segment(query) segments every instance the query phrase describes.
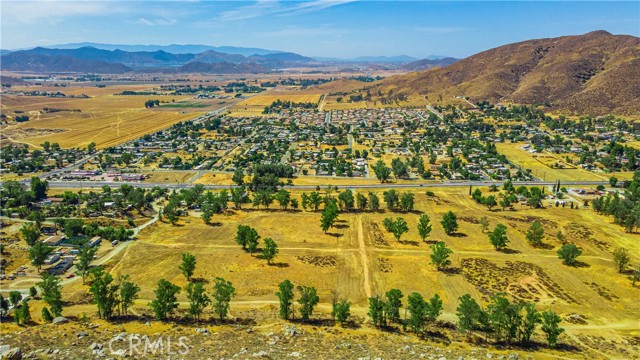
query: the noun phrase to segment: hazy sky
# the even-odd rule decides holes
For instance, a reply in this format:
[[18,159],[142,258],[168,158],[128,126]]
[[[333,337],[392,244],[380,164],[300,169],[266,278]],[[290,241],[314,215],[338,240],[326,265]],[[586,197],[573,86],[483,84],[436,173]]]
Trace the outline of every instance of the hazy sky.
[[463,57],[503,44],[535,38],[580,34],[599,29],[603,29],[615,34],[628,34],[640,36],[640,1],[541,2],[527,1],[510,2],[456,1],[452,2],[420,1],[357,1],[341,0],[319,1],[178,1],[88,1],[78,2],[56,1],[2,1],[0,5],[1,15],[1,49],[12,49],[75,42],[95,42],[117,44],[195,44],[244,46],[290,51],[309,56],[350,57],[365,55],[408,55],[420,58],[433,54]]

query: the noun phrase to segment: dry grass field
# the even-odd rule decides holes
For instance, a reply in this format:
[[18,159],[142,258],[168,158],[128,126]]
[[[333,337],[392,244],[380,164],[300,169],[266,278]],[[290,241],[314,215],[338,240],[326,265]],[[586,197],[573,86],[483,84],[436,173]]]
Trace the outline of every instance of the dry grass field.
[[183,183],[187,181],[196,175],[196,171],[148,171],[144,172],[140,172],[145,175],[146,181],[152,183],[166,184],[175,183]]
[[[61,91],[67,94],[88,94],[91,98],[57,98],[2,95],[2,112],[9,116],[14,116],[16,110],[22,111],[30,116],[30,121],[2,127],[3,139],[38,147],[43,141],[58,142],[63,148],[83,147],[93,141],[100,148],[116,145],[141,136],[167,127],[175,123],[196,117],[205,112],[200,108],[145,109],[144,102],[149,99],[156,99],[167,102],[184,100],[180,97],[151,95],[147,96],[118,96],[112,95],[126,90],[137,91],[147,89],[150,85],[117,85],[104,88],[75,86],[60,88],[50,88],[16,87],[15,90],[38,90]],[[45,107],[80,111],[64,111],[49,113],[42,111]]]
[[610,173],[597,173],[579,168],[568,168],[560,169],[547,166],[557,162],[556,160],[538,156],[540,159],[536,159],[535,155],[521,149],[522,144],[502,143],[495,143],[499,152],[507,156],[507,158],[517,166],[521,166],[525,169],[531,169],[534,176],[549,181],[561,180],[562,181],[587,181],[591,180],[598,181],[607,181],[613,174],[620,179],[632,178],[632,173],[619,172],[614,174]]
[[313,93],[292,91],[271,90],[251,97],[240,102],[231,108],[231,116],[262,116],[265,106],[269,106],[276,100],[296,102],[297,103],[317,103],[321,100],[322,93]]
[[[230,210],[214,217],[212,225],[203,224],[198,212],[192,211],[175,226],[160,221],[144,229],[137,238],[101,260],[113,275],[128,274],[143,289],[133,311],[135,315],[150,315],[147,304],[159,279],[164,278],[182,287],[188,284],[178,268],[182,253],[194,253],[198,263],[194,277],[203,281],[211,288],[213,278],[219,276],[232,281],[237,291],[231,310],[232,317],[244,314],[260,317],[267,328],[276,318],[277,300],[274,293],[278,283],[288,278],[292,282],[316,287],[321,300],[318,312],[328,317],[333,291],[353,302],[352,314],[364,322],[367,318],[367,298],[396,287],[406,295],[416,291],[430,298],[436,292],[443,298],[445,311],[441,319],[455,322],[455,309],[460,296],[468,292],[485,305],[491,293],[505,292],[514,300],[535,301],[540,309],[553,309],[566,319],[569,315],[578,314],[586,321],[580,323],[562,322],[567,331],[561,338],[562,343],[584,349],[582,353],[561,354],[559,358],[608,359],[632,358],[637,353],[640,315],[640,287],[633,288],[624,274],[618,274],[613,265],[611,252],[619,247],[628,248],[634,265],[640,263],[640,234],[627,234],[609,218],[597,214],[590,209],[551,208],[533,209],[517,206],[516,210],[489,211],[469,198],[467,188],[432,188],[436,197],[426,196],[423,189],[415,190],[416,210],[411,213],[392,213],[387,211],[341,214],[336,226],[325,235],[319,227],[320,214],[309,211],[281,211],[275,203],[270,210],[258,210],[247,206],[242,210]],[[235,242],[236,229],[241,223],[256,228],[262,239],[273,238],[281,251],[271,266],[257,254],[244,253]],[[88,302],[87,287],[79,281],[65,281],[63,296],[67,302],[65,316],[76,317],[95,313],[95,306]],[[482,215],[489,217],[491,229],[500,222],[508,227],[508,251],[495,251],[477,222]],[[555,235],[558,230],[584,250],[578,267],[564,266],[555,253],[560,244]],[[438,272],[430,262],[430,243],[443,240],[453,251],[451,268],[445,272]],[[407,220],[410,230],[399,243],[382,227],[383,218],[399,216]],[[524,235],[533,220],[541,221],[545,230],[544,247],[531,248]],[[444,213],[451,209],[457,214],[460,227],[456,236],[447,236],[439,223]],[[415,226],[421,212],[432,218],[433,230],[426,243],[420,240]],[[188,303],[183,291],[178,297],[183,313]],[[534,358],[552,358],[556,355],[533,353]],[[363,328],[352,335],[368,333],[371,329]],[[39,311],[32,311],[35,321],[40,321]],[[107,254],[109,249],[101,249],[101,254]],[[373,190],[381,196],[383,190]]]
[[[106,263],[113,274],[128,273],[142,288],[141,299],[151,299],[154,285],[161,277],[183,286],[187,283],[178,268],[181,253],[194,253],[198,261],[195,277],[210,281],[215,275],[231,280],[237,289],[236,303],[246,306],[260,306],[275,303],[274,290],[282,280],[289,279],[295,283],[316,286],[325,308],[329,304],[333,290],[353,302],[355,315],[366,316],[367,297],[398,287],[405,294],[417,291],[427,296],[437,293],[443,298],[445,307],[444,319],[453,320],[458,297],[468,292],[485,303],[490,293],[505,292],[515,299],[537,302],[540,309],[552,308],[563,316],[579,314],[588,320],[586,324],[564,324],[568,331],[564,341],[577,343],[604,354],[615,354],[616,348],[625,348],[620,341],[631,341],[640,334],[637,324],[640,319],[640,288],[633,288],[625,276],[617,273],[613,266],[611,252],[620,246],[629,249],[634,265],[640,261],[639,234],[628,234],[605,218],[588,209],[553,208],[533,210],[525,208],[512,211],[490,211],[470,200],[466,189],[433,189],[437,197],[427,197],[422,191],[416,192],[417,208],[415,213],[397,214],[387,212],[341,214],[336,227],[324,235],[319,226],[319,213],[300,211],[263,210],[233,210],[214,218],[214,225],[205,225],[194,211],[176,226],[159,222],[144,230],[136,241]],[[262,238],[273,238],[280,246],[280,254],[271,267],[257,255],[244,253],[234,241],[236,228],[241,223],[257,229]],[[492,229],[498,222],[508,226],[509,252],[494,251],[477,223],[480,216],[488,216]],[[561,245],[554,236],[558,230],[584,250],[579,268],[562,265],[555,252]],[[442,240],[453,250],[451,270],[439,273],[429,261],[429,243]],[[390,216],[406,218],[411,230],[398,243],[382,226],[383,219]],[[543,249],[532,248],[525,239],[526,229],[534,219],[543,222],[546,234]],[[439,221],[447,210],[456,211],[460,227],[457,236],[445,236]],[[416,228],[418,213],[427,213],[434,223],[433,231],[426,244],[420,240]],[[86,290],[77,282],[66,288],[67,296],[78,300]]]

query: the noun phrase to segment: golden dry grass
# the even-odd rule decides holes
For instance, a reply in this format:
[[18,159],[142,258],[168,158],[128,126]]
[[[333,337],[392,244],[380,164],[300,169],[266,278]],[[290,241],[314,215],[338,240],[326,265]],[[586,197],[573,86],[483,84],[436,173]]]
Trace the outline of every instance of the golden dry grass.
[[[3,134],[11,140],[37,147],[44,141],[56,142],[65,148],[86,146],[91,142],[96,142],[98,148],[113,146],[141,136],[167,127],[175,123],[197,117],[204,112],[200,109],[145,109],[144,102],[150,98],[168,102],[183,99],[175,96],[117,96],[112,94],[127,90],[142,90],[150,86],[135,85],[129,86],[121,85],[103,88],[87,87],[70,87],[58,89],[68,94],[77,94],[84,93],[93,97],[86,99],[77,99],[16,96],[8,95],[2,96],[3,112],[11,116],[16,109],[30,115],[30,121],[3,127]],[[67,112],[45,113],[41,110],[46,107],[64,109],[78,109],[82,112]]]
[[[515,211],[488,210],[470,199],[467,188],[430,188],[437,197],[426,197],[423,189],[414,191],[416,199],[416,213],[342,213],[336,227],[324,235],[319,226],[320,213],[306,211],[280,211],[275,203],[270,210],[257,210],[250,207],[215,216],[212,225],[205,225],[194,210],[175,226],[161,222],[144,229],[136,240],[105,264],[114,275],[127,273],[143,289],[134,311],[149,312],[146,305],[158,280],[164,278],[180,286],[188,284],[178,268],[182,253],[194,253],[198,262],[194,278],[203,279],[211,288],[213,278],[219,276],[232,281],[238,292],[231,308],[255,309],[276,304],[275,289],[281,280],[317,287],[321,300],[320,308],[328,312],[333,290],[353,302],[352,313],[366,317],[368,295],[382,294],[391,288],[398,288],[406,295],[416,291],[428,297],[438,292],[444,302],[443,319],[455,321],[455,311],[459,297],[467,292],[486,305],[486,292],[503,291],[516,299],[537,302],[539,310],[552,309],[562,316],[577,313],[589,319],[585,325],[562,323],[567,330],[566,339],[585,339],[590,336],[601,337],[607,341],[622,341],[638,334],[640,288],[633,288],[625,275],[617,273],[612,261],[612,251],[619,247],[628,248],[633,264],[640,262],[640,234],[627,234],[609,218],[597,214],[590,209],[551,208],[533,209],[517,206]],[[236,229],[241,223],[255,227],[263,239],[272,238],[278,243],[281,253],[270,267],[259,256],[246,253],[234,241]],[[495,251],[477,223],[481,216],[488,216],[491,229],[500,222],[508,227],[509,252]],[[564,266],[555,253],[560,244],[554,234],[560,229],[568,241],[583,248],[582,267]],[[77,314],[93,312],[95,307],[85,302],[86,286],[75,280],[64,287],[64,297],[73,300],[65,314]],[[430,243],[442,240],[453,250],[451,272],[438,272],[430,262]],[[383,218],[400,216],[407,220],[410,230],[398,243],[382,226]],[[526,241],[526,231],[533,220],[540,220],[545,228],[544,248],[534,248]],[[444,213],[451,209],[457,214],[460,227],[457,236],[447,236],[439,223]],[[416,227],[419,212],[431,216],[433,230],[426,243],[420,240]],[[179,299],[182,307],[186,307],[186,296],[181,292]],[[299,199],[301,191],[294,191],[293,196]],[[597,346],[588,344],[584,346],[598,350]],[[384,190],[373,190],[381,196]]]
[[500,143],[496,143],[497,150],[503,154],[517,166],[521,166],[525,169],[531,169],[533,175],[541,179],[545,179],[549,181],[562,180],[564,181],[597,180],[605,181],[610,177],[605,174],[599,174],[581,169],[554,169],[537,160],[534,156],[535,155],[519,148],[523,144]]
[[166,184],[173,183],[182,183],[186,182],[194,176],[196,175],[196,171],[148,171],[146,172],[141,172],[145,175],[146,179],[145,181],[152,183]]

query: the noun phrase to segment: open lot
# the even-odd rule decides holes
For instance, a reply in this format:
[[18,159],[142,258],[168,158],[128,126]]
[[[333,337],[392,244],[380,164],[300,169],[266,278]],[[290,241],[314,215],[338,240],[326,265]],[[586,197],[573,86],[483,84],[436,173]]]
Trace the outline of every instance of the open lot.
[[240,102],[231,108],[231,116],[260,116],[264,110],[265,106],[270,106],[275,100],[288,101],[299,103],[317,103],[321,100],[322,93],[311,93],[292,91],[277,91],[271,90],[251,97]]
[[550,165],[558,162],[559,156],[554,157],[549,154],[533,154],[521,149],[522,144],[516,143],[496,143],[497,150],[508,157],[511,162],[515,165],[523,168],[532,170],[532,174],[538,178],[548,181],[553,181],[557,180],[566,181],[587,181],[591,180],[598,181],[607,181],[613,174],[620,179],[627,179],[633,176],[632,172],[598,173],[574,167],[570,168],[553,168]]
[[[613,266],[611,252],[619,247],[628,248],[634,264],[640,261],[640,235],[624,233],[620,227],[589,209],[550,208],[534,210],[517,206],[515,211],[490,211],[470,200],[466,189],[434,189],[435,198],[416,191],[417,206],[415,213],[357,213],[341,214],[336,227],[324,235],[319,226],[320,214],[306,211],[281,211],[274,205],[271,210],[231,210],[214,218],[214,225],[205,225],[194,211],[175,226],[159,222],[143,230],[136,241],[105,263],[114,275],[127,273],[142,287],[140,306],[144,312],[146,300],[153,298],[153,287],[161,277],[185,287],[186,282],[178,267],[182,253],[195,253],[198,263],[195,276],[210,282],[215,275],[231,280],[238,291],[233,306],[252,307],[275,303],[274,290],[283,279],[317,287],[323,308],[327,309],[333,290],[354,303],[353,313],[366,318],[367,297],[398,287],[406,295],[416,290],[426,296],[437,293],[443,298],[445,309],[444,319],[453,320],[458,297],[468,292],[485,303],[491,293],[505,292],[515,299],[537,302],[540,309],[552,308],[563,316],[579,314],[587,320],[586,324],[566,324],[568,340],[605,353],[615,350],[597,348],[604,342],[630,341],[638,332],[640,289],[632,287],[626,276],[617,273]],[[257,229],[261,237],[274,239],[280,247],[280,254],[271,267],[257,255],[246,254],[234,241],[236,228],[242,223]],[[480,216],[488,216],[492,229],[498,222],[508,226],[509,252],[494,251],[477,223]],[[555,253],[560,244],[554,235],[560,229],[568,240],[583,248],[582,267],[563,266]],[[428,242],[443,241],[453,250],[451,271],[443,273],[430,264]],[[383,219],[390,216],[406,218],[411,230],[398,243],[382,226]],[[542,222],[546,234],[543,248],[531,248],[524,234],[534,219]],[[439,221],[448,209],[457,213],[460,227],[457,236],[445,236]],[[420,240],[416,228],[418,213],[427,213],[434,223],[427,245]],[[65,288],[66,296],[81,302],[85,290],[78,281]],[[182,293],[179,300],[187,301]]]

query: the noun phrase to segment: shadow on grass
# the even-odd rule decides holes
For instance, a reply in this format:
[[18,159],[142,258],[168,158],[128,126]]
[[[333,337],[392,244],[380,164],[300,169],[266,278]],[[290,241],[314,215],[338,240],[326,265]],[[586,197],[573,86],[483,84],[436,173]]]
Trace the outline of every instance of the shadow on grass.
[[591,267],[591,265],[582,261],[576,260],[573,265],[571,265],[572,267],[579,268],[587,268]]
[[198,282],[202,282],[204,284],[209,284],[209,280],[208,280],[204,278],[200,277],[198,278],[191,278],[190,282],[196,283]]
[[267,265],[272,266],[273,266],[281,268],[285,268],[289,267],[289,263],[281,262],[274,262],[270,264]]
[[447,275],[457,275],[461,273],[461,268],[457,267],[447,267],[449,268],[442,269],[441,272]]
[[344,234],[336,233],[331,233],[327,232],[326,234],[334,237],[339,238],[344,236]]
[[417,241],[410,240],[406,240],[405,241],[401,241],[399,242],[406,245],[419,246],[419,242]]
[[453,233],[448,236],[459,238],[469,237],[468,236],[468,235],[464,233],[456,232],[457,233]]
[[349,226],[345,224],[336,224],[338,225],[334,225],[334,228],[340,229],[344,229],[349,228]]
[[516,249],[506,248],[501,248],[496,250],[505,254],[518,254],[522,252]]

